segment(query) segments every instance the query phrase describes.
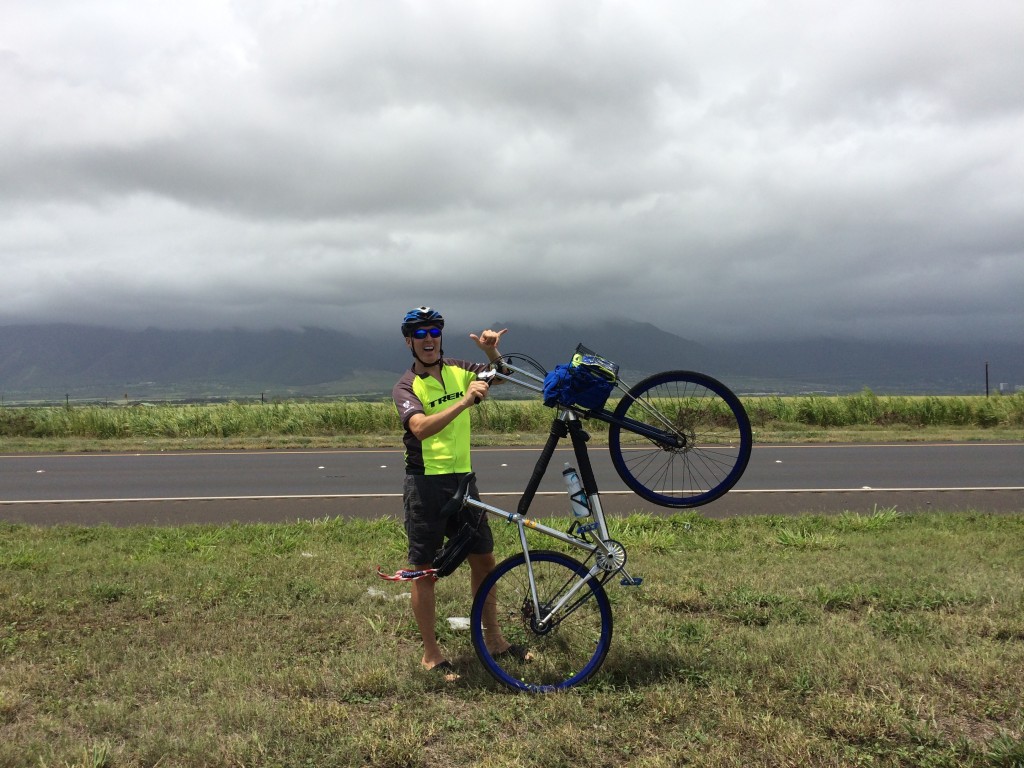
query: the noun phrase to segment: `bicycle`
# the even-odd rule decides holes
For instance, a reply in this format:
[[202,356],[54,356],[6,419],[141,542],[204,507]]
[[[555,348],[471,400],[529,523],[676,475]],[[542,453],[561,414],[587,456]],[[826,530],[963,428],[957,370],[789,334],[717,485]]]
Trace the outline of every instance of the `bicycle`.
[[[720,497],[737,483],[748,462],[752,444],[750,422],[740,401],[724,384],[707,375],[689,371],[667,371],[649,376],[630,388],[618,377],[618,366],[579,345],[571,363],[548,372],[528,355],[504,354],[481,377],[511,382],[544,395],[546,404],[556,408],[549,435],[515,513],[501,509],[466,494],[472,475],[465,476],[447,511],[471,515],[457,536],[446,544],[428,571],[400,571],[390,579],[439,578],[453,571],[465,557],[475,526],[485,513],[517,525],[522,552],[500,562],[479,587],[470,614],[471,637],[478,658],[491,676],[513,690],[544,693],[585,683],[601,667],[610,647],[613,623],[611,607],[604,585],[618,574],[622,586],[639,586],[643,580],[626,572],[627,549],[610,536],[588,450],[583,419],[596,419],[609,424],[609,448],[616,471],[630,489],[654,504],[680,509],[700,506]],[[526,516],[558,444],[565,436],[571,439],[583,492],[573,498],[590,514],[575,519],[565,533]],[[512,645],[529,650],[529,660],[514,654],[489,652],[484,637],[484,611],[488,601],[494,601],[501,633]],[[560,551],[530,549],[526,530],[541,533],[587,554],[582,562]],[[604,404],[615,387],[625,393],[613,411],[605,410]]]

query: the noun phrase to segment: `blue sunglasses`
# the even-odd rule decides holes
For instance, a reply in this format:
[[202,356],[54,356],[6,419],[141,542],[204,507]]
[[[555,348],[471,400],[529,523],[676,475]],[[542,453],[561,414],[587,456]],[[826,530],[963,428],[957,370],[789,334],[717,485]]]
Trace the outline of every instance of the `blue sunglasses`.
[[420,340],[425,339],[428,335],[432,338],[438,338],[442,335],[442,331],[437,328],[418,328],[412,331],[411,336],[416,339]]

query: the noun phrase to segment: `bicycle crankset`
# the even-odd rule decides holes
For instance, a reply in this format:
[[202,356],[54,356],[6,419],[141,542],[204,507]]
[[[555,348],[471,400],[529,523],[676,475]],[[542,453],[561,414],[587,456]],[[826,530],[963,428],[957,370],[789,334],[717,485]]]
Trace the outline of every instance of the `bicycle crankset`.
[[596,555],[596,562],[603,570],[609,573],[613,573],[620,570],[625,566],[627,555],[625,548],[622,544],[614,540],[609,539],[602,542],[603,546],[606,548],[606,552],[598,552]]

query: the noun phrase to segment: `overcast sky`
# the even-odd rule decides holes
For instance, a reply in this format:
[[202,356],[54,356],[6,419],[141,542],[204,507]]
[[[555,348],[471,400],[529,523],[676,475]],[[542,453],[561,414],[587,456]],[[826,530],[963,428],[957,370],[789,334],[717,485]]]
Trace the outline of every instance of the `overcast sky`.
[[738,1],[734,2],[547,0],[509,2],[256,0],[0,0],[0,323],[73,322],[140,328],[396,326],[406,307],[429,302],[464,327],[506,320],[583,322],[597,316],[649,322],[689,338],[831,335],[894,339],[1023,337],[1024,330],[1024,3],[1019,0]]

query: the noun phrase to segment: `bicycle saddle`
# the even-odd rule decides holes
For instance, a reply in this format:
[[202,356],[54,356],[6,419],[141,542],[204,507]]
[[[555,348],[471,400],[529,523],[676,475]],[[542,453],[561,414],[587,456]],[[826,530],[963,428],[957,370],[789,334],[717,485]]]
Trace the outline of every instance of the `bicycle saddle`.
[[463,505],[470,484],[475,478],[475,473],[472,472],[465,475],[460,481],[457,491],[442,509],[442,515],[448,516],[457,512]]

